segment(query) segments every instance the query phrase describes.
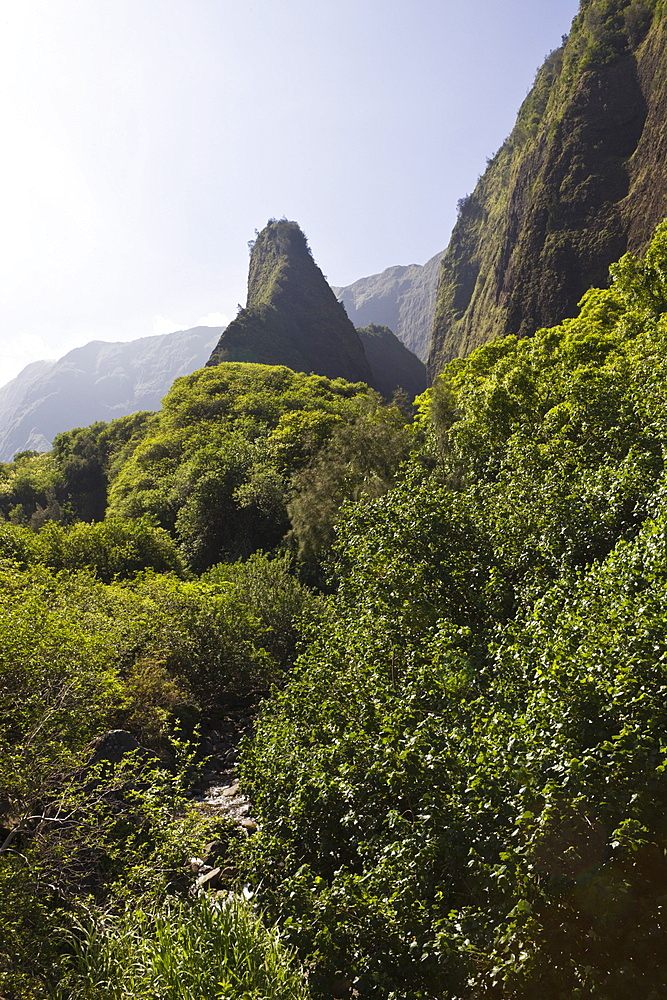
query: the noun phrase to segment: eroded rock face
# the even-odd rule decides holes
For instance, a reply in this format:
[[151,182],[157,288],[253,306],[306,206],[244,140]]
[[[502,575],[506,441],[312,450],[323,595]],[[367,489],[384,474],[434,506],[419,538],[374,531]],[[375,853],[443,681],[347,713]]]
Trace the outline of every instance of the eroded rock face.
[[229,361],[284,365],[296,371],[323,375],[330,378],[341,377],[352,382],[371,383],[371,372],[358,334],[312,257],[305,236],[294,221],[271,221],[258,236],[253,246],[250,263],[247,304],[223,333],[207,364],[214,365]]
[[579,300],[588,288],[606,285],[608,266],[627,250],[642,252],[667,210],[667,17],[651,0],[622,1],[614,18],[604,21],[596,0],[584,0],[566,44],[548,57],[520,111],[514,131],[492,160],[473,193],[462,202],[460,216],[442,262],[428,367],[433,378],[452,357],[462,356],[494,337],[510,334],[526,336],[575,314]]

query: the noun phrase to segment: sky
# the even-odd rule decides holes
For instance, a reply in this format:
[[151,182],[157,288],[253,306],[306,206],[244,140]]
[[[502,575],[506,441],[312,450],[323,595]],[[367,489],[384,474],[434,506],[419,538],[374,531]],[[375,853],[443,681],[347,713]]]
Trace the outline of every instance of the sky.
[[33,360],[57,357],[91,340],[125,340],[200,325],[222,325],[245,303],[249,242],[271,217],[295,219],[305,232],[317,262],[333,285],[344,285],[397,264],[422,263],[447,246],[459,199],[471,191],[490,157],[507,136],[540,63],[568,31],[579,0],[260,0],[0,0],[0,385]]

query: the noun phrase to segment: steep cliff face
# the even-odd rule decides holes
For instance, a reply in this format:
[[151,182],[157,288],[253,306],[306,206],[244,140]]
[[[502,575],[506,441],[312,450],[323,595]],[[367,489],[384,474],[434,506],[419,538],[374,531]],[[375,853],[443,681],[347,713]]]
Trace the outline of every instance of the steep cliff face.
[[228,361],[285,365],[297,371],[321,374],[331,378],[342,377],[350,381],[371,383],[371,372],[358,334],[312,257],[304,235],[296,223],[288,221],[271,221],[259,235],[252,249],[249,274],[247,305],[224,331],[207,364],[213,365]]
[[443,251],[422,265],[393,266],[380,273],[359,279],[350,285],[341,287],[333,286],[333,290],[338,299],[342,301],[351,320],[358,328],[373,324],[389,327],[408,349],[424,362],[428,358],[435,305],[435,299]]
[[432,377],[451,359],[495,337],[510,334],[525,336],[575,313],[578,301],[588,288],[606,284],[608,266],[626,251],[641,252],[667,211],[667,16],[665,0],[584,0],[565,45],[549,55],[522,107],[511,135],[491,161],[472,194],[461,202],[459,219],[442,261],[429,362]]

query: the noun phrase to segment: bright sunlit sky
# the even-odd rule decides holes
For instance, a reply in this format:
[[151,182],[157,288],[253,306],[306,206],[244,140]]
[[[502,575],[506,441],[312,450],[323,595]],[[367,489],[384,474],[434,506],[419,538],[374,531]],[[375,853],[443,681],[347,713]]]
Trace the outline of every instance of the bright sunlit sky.
[[249,239],[272,217],[296,219],[308,237],[316,260],[332,284],[343,285],[396,264],[423,263],[447,244],[459,198],[468,193],[505,136],[544,56],[560,42],[579,6],[575,0],[9,0],[0,0],[0,223],[0,385],[32,360],[59,356],[91,339],[122,340],[203,324],[218,325],[235,316],[237,303],[245,304]]

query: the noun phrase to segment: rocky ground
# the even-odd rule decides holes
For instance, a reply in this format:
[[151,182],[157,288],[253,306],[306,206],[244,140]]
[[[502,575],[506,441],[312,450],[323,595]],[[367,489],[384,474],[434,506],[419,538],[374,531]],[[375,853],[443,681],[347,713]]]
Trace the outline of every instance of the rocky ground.
[[[240,789],[238,775],[238,758],[240,741],[251,731],[253,712],[246,709],[237,713],[230,714],[218,720],[215,726],[207,730],[202,740],[201,753],[207,760],[200,781],[194,790],[194,800],[200,808],[208,813],[222,816],[234,822],[248,836],[258,829],[257,823],[251,814],[251,804]],[[192,857],[191,868],[196,877],[195,889],[228,889],[238,873],[234,868],[225,863],[226,844],[215,841],[205,847],[202,858]]]
[[204,736],[202,742],[202,752],[208,759],[200,782],[195,790],[195,799],[207,812],[219,814],[232,820],[251,834],[257,829],[257,824],[250,814],[251,808],[249,801],[239,788],[237,765],[240,741],[250,732],[252,725],[251,719],[245,714],[229,715],[219,720],[215,728],[210,729]]

